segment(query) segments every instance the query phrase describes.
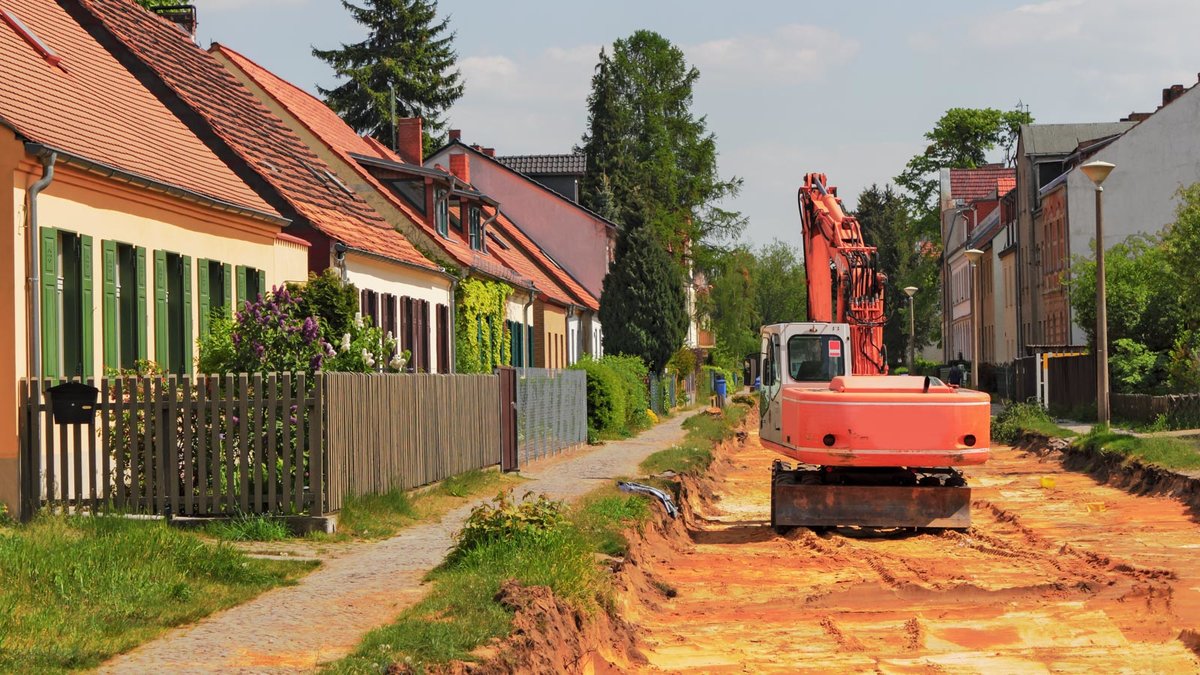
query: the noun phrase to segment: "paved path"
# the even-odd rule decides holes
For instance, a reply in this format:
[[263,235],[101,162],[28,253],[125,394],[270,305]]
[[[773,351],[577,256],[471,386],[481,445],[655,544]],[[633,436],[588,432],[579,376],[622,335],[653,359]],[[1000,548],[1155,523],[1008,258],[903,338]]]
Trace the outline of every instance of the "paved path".
[[[409,527],[393,538],[381,542],[352,545],[294,586],[276,589],[243,604],[208,617],[199,623],[170,631],[163,636],[101,666],[100,673],[302,672],[349,653],[369,630],[386,624],[427,593],[421,581],[427,572],[441,563],[452,542],[452,536],[472,508],[490,495],[459,507],[436,522]],[[677,443],[685,435],[681,427],[685,415],[679,415],[631,439],[571,453],[527,467],[521,474],[530,479],[516,488],[562,499],[575,498],[616,477],[636,475],[639,462],[651,453]]]

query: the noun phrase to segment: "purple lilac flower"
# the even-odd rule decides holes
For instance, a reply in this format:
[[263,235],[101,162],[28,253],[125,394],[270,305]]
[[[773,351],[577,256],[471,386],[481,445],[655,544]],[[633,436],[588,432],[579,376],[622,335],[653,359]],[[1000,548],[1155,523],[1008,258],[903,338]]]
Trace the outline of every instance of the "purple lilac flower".
[[310,316],[305,319],[303,325],[302,333],[305,339],[310,342],[316,339],[319,334],[319,327],[317,322]]
[[317,353],[311,358],[309,366],[310,370],[314,371],[318,371],[321,369],[323,360],[323,354]]

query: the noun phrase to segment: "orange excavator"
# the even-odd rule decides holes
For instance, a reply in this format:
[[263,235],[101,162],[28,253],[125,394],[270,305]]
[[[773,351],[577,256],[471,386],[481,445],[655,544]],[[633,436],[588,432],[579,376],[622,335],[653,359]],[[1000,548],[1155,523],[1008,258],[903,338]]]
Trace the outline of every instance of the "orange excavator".
[[808,288],[808,322],[769,325],[762,328],[760,373],[762,378],[760,432],[763,444],[799,463],[794,467],[779,459],[772,465],[771,524],[779,532],[793,527],[966,528],[970,523],[970,491],[959,467],[981,464],[988,460],[990,440],[990,397],[985,393],[951,387],[934,377],[889,376],[883,342],[885,274],[879,270],[876,248],[866,245],[858,219],[845,213],[835,187],[828,187],[825,174],[807,174],[798,195],[803,230]]

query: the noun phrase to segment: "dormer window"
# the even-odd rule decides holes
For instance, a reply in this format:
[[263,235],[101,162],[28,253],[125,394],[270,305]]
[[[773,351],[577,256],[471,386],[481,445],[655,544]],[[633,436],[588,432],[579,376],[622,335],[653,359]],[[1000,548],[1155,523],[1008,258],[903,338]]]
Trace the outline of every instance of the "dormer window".
[[438,190],[435,194],[435,205],[434,210],[436,231],[443,237],[449,237],[449,205],[448,192],[445,190]]
[[484,246],[484,242],[482,228],[482,218],[481,211],[478,207],[472,206],[469,210],[468,220],[470,245],[473,250],[483,250]]

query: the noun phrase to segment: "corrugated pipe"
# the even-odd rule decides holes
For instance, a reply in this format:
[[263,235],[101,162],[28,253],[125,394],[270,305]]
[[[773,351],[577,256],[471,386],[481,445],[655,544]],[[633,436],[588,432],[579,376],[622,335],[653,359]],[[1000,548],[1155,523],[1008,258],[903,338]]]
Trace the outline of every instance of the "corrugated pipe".
[[27,264],[30,271],[28,278],[29,305],[30,309],[30,338],[28,366],[30,371],[27,375],[31,378],[40,377],[42,372],[41,333],[40,262],[38,252],[40,241],[40,230],[38,222],[37,197],[53,182],[57,155],[54,151],[41,156],[44,175],[27,190],[28,209],[28,225],[26,231]]

